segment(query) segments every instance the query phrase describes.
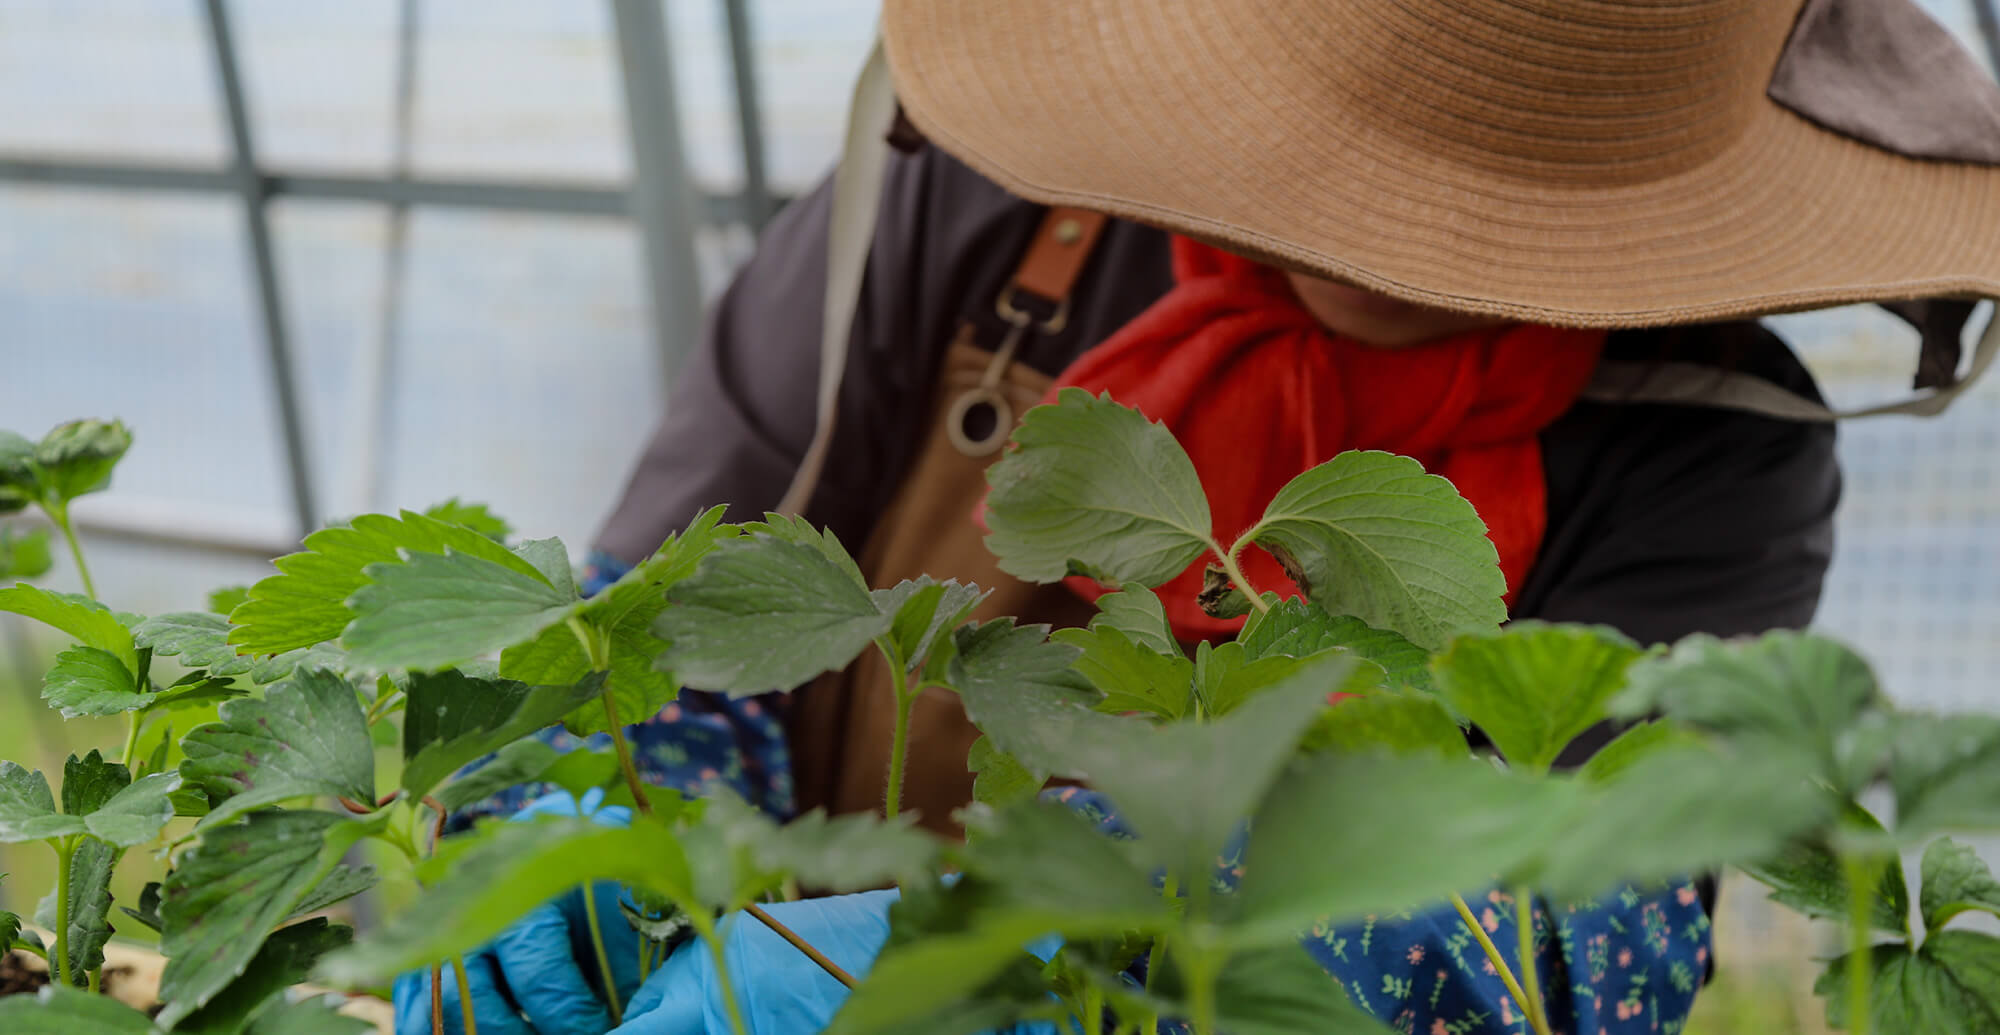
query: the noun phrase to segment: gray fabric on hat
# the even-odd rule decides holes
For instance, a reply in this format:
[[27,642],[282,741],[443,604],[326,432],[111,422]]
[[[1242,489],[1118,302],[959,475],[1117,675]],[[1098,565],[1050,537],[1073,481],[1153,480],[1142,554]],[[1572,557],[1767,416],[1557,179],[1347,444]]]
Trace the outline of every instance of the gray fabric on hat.
[[2000,165],[2000,87],[1954,37],[1911,0],[1806,0],[1797,24],[1776,69],[1768,93],[1773,101],[1828,129],[1889,151],[1917,158]]

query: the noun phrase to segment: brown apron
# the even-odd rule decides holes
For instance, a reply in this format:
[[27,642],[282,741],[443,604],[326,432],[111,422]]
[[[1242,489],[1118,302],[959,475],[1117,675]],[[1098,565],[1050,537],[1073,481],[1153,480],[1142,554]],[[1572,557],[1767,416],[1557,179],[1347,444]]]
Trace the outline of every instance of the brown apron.
[[[985,474],[1024,411],[1041,400],[1054,379],[1011,359],[1023,335],[1059,330],[1067,312],[1069,293],[1103,225],[1102,217],[1076,210],[1053,209],[996,307],[1012,328],[998,351],[989,353],[974,344],[971,324],[964,324],[944,357],[921,447],[892,502],[867,539],[858,560],[872,587],[883,588],[922,574],[974,583],[991,593],[971,615],[980,622],[1005,615],[1060,627],[1086,624],[1094,609],[1062,586],[1027,584],[999,570],[972,515],[986,491]],[[823,807],[834,815],[882,808],[896,710],[888,666],[872,648],[848,669],[823,676],[793,697],[788,725],[800,809]],[[966,718],[956,694],[933,687],[918,695],[912,713],[902,802],[926,828],[955,837],[962,833],[951,813],[971,801],[972,775],[966,768],[967,753],[979,734]],[[1046,315],[1038,318],[1025,309],[1032,299]]]

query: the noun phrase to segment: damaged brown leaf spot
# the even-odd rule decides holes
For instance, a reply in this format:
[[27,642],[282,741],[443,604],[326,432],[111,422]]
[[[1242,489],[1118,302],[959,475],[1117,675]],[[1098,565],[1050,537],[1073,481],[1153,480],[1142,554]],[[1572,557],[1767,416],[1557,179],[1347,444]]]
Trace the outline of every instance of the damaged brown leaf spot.
[[1245,616],[1249,611],[1251,606],[1247,597],[1237,589],[1224,568],[1211,562],[1204,570],[1203,585],[1197,596],[1197,602],[1205,614],[1215,619],[1230,619]]
[[1283,547],[1275,544],[1260,542],[1258,545],[1263,547],[1280,565],[1285,574],[1297,587],[1304,598],[1309,600],[1313,599],[1313,587],[1306,571],[1294,555]]

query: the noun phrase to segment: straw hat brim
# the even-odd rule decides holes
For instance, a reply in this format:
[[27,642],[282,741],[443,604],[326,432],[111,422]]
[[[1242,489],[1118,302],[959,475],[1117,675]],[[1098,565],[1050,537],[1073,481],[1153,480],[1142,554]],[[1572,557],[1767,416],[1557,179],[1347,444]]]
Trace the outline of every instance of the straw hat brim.
[[883,41],[905,112],[931,141],[1011,192],[1033,201],[1086,208],[1178,232],[1296,270],[1351,282],[1406,301],[1563,326],[1634,327],[1705,321],[1866,301],[1952,296],[2000,296],[2000,168],[1907,158],[1829,132],[1759,95],[1744,127],[1703,161],[1663,176],[1607,185],[1510,175],[1468,158],[1459,142],[1425,139],[1352,111],[1313,74],[1311,38],[1283,42],[1225,20],[1187,18],[1183,4],[1098,0],[1033,0],[1004,4],[939,0],[888,0]]

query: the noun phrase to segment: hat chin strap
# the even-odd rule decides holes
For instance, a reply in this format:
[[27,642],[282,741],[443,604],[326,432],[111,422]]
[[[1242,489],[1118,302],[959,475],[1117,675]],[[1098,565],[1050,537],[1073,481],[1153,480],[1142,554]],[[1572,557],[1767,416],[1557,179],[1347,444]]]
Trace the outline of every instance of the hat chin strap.
[[1836,410],[1750,374],[1679,362],[1652,363],[1631,361],[1603,362],[1582,397],[1591,401],[1619,404],[1652,403],[1697,406],[1740,411],[1781,420],[1821,423],[1888,415],[1938,416],[1977,382],[2000,355],[2000,299],[1974,350],[1972,362],[1964,377],[1948,387],[1932,390],[1899,401],[1851,410]]

